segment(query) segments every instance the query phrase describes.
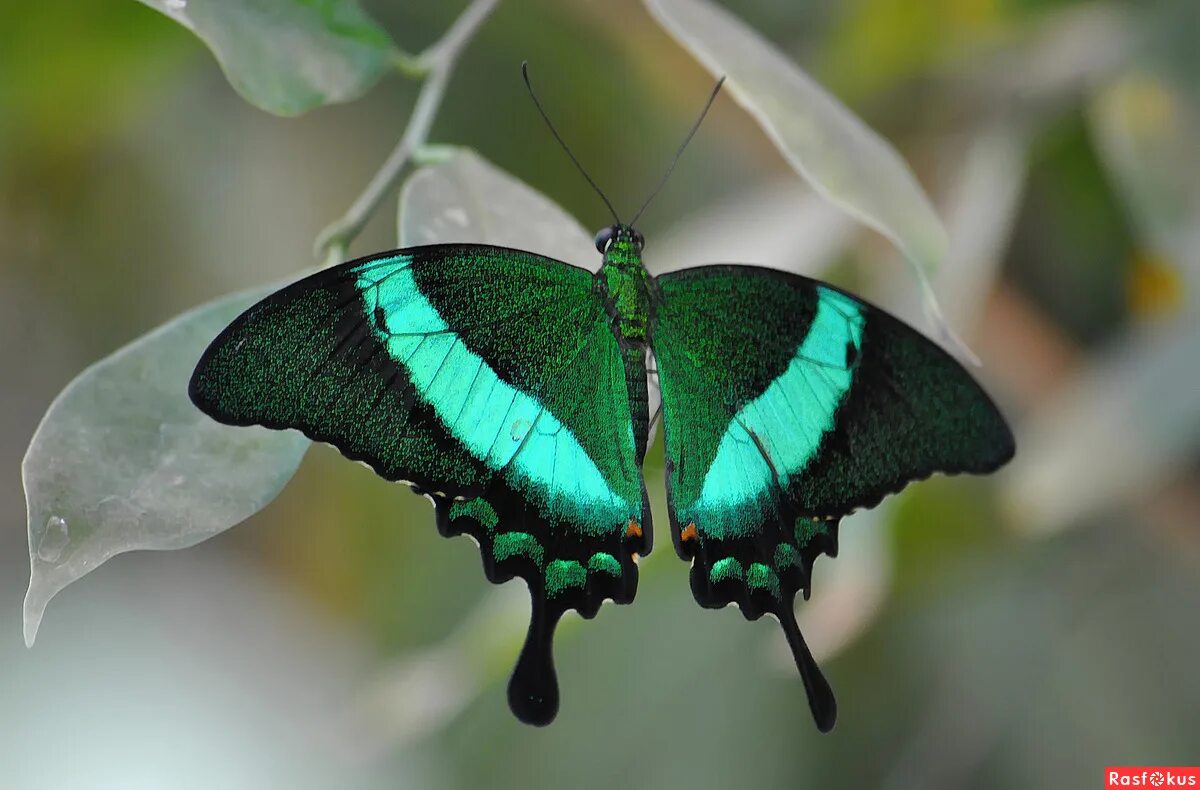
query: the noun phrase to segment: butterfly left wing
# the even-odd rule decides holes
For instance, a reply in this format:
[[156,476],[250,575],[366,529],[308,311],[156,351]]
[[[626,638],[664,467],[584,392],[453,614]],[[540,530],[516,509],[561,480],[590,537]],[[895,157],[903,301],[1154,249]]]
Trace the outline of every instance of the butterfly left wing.
[[801,673],[819,729],[829,730],[836,719],[836,703],[796,626],[792,603],[796,592],[810,593],[812,564],[821,553],[836,555],[839,518],[934,472],[991,472],[1013,455],[1012,433],[994,405],[970,375],[944,351],[899,320],[833,287],[796,275],[748,266],[706,266],[663,275],[656,280],[650,337],[661,385],[669,509],[677,553],[692,561],[691,584],[698,603],[715,609],[734,601],[749,620],[771,612],[781,621]]
[[475,245],[438,245],[385,253],[321,271],[271,295],[236,319],[207,349],[191,380],[190,396],[202,410],[223,423],[298,429],[368,464],[386,479],[404,481],[434,501],[439,530],[447,536],[468,532],[479,545],[487,578],[498,583],[518,575],[527,581],[534,605],[528,637],[509,688],[509,702],[520,719],[542,725],[553,719],[559,702],[550,648],[556,622],[568,607],[593,617],[604,599],[630,603],[637,588],[636,556],[650,549],[649,513],[639,467],[644,447],[637,447],[627,382],[629,372],[590,272],[527,252]]

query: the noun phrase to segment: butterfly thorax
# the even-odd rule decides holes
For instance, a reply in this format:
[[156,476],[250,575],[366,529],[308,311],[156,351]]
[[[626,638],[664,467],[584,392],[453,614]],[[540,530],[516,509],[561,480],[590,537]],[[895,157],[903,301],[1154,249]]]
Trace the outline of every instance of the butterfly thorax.
[[604,261],[598,277],[600,283],[606,292],[607,301],[623,340],[643,345],[646,340],[646,330],[649,319],[649,275],[642,262],[641,254],[642,244],[641,236],[627,226],[616,226],[604,254]]

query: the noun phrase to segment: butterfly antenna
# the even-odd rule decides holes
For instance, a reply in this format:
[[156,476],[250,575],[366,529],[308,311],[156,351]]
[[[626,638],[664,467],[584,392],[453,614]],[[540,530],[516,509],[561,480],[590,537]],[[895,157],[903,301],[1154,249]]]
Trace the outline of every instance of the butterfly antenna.
[[528,73],[528,61],[523,61],[521,67],[522,75],[528,91],[538,111],[554,137],[589,184],[603,201],[612,215],[616,224],[620,226],[621,222],[612,204],[597,184],[587,172],[555,128],[534,91]]
[[726,78],[722,76],[715,85],[703,109],[675,154],[668,168],[658,184],[631,220],[630,225],[634,225],[651,202],[663,188],[673,171],[682,154],[696,133],[716,98]]

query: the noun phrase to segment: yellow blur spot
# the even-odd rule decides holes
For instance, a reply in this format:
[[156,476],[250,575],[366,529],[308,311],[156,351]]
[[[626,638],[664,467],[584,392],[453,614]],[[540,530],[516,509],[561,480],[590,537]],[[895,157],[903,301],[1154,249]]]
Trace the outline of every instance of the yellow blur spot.
[[1129,306],[1135,317],[1149,319],[1169,316],[1178,313],[1184,305],[1184,282],[1179,270],[1168,260],[1153,252],[1141,251],[1134,254],[1127,285]]
[[1176,121],[1176,99],[1169,90],[1155,78],[1141,74],[1134,74],[1123,79],[1117,84],[1111,94],[1129,133],[1138,139],[1145,140],[1163,136],[1175,128]]

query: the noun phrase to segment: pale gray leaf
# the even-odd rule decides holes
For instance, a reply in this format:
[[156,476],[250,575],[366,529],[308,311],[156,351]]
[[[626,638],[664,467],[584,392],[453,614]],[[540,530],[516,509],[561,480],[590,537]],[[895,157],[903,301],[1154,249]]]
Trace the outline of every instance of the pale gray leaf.
[[186,390],[192,370],[204,349],[231,320],[270,290],[257,289],[229,296],[191,310],[87,368],[54,400],[36,431],[22,463],[22,473],[27,503],[31,577],[24,608],[26,643],[33,643],[46,605],[54,595],[116,554],[139,549],[175,549],[191,546],[238,523],[270,503],[294,473],[309,443],[300,433],[224,426],[204,415],[190,401]]
[[401,246],[447,243],[476,243],[524,249],[588,268],[597,268],[600,261],[590,234],[573,218],[550,199],[518,179],[493,165],[472,150],[459,149],[444,162],[420,168],[407,182],[401,196],[399,218],[399,238]]

